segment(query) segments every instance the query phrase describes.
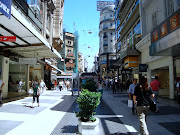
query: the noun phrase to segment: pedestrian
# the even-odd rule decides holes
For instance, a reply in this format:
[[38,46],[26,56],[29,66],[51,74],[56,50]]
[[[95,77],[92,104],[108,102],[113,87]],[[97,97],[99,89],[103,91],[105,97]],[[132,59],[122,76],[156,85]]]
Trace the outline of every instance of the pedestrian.
[[57,88],[57,81],[55,79],[54,84],[55,91]]
[[2,107],[3,106],[2,97],[2,89],[4,86],[4,84],[1,78],[0,80],[0,106]]
[[180,107],[180,79],[177,83],[176,88],[177,86],[177,91],[178,99],[179,109]]
[[22,89],[23,85],[22,78],[19,82],[19,91],[17,92],[22,92]]
[[67,89],[68,90],[70,85],[70,81],[68,80],[66,81]]
[[98,90],[103,90],[103,86],[102,81],[99,81],[98,88]]
[[35,97],[37,100],[38,106],[39,108],[39,97],[41,94],[41,90],[39,86],[37,81],[35,81],[33,85],[33,97],[32,108],[34,108]]
[[[129,99],[133,101],[133,97],[135,89],[135,88],[137,85],[137,79],[135,78],[134,77],[133,82],[129,87]],[[133,102],[133,104],[132,111],[135,116],[135,106]]]
[[154,94],[153,94],[151,89],[148,86],[147,80],[143,75],[140,80],[140,82],[135,88],[134,94],[133,97],[134,104],[138,105],[137,106],[137,113],[139,117],[140,125],[140,133],[143,135],[149,135],[148,128],[147,130],[146,120],[147,114],[149,107],[149,102],[151,97],[154,97]]
[[63,80],[62,79],[59,83],[59,90],[61,91],[64,84]]
[[159,112],[159,107],[158,109],[157,101],[159,93],[159,89],[161,86],[160,80],[159,82],[158,80],[158,76],[155,76],[154,80],[152,81],[150,85],[152,89],[153,93],[154,94],[155,94],[154,102],[156,103],[156,112],[155,110],[156,113]]
[[44,81],[43,80],[42,78],[40,84],[41,85],[39,85],[42,92],[43,93],[45,94],[46,92],[46,85]]

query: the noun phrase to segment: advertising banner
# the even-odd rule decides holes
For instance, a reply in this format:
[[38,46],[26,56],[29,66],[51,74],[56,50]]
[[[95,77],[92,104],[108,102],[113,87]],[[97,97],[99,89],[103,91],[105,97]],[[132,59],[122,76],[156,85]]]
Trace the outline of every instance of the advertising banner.
[[0,0],[0,12],[4,14],[9,20],[11,16],[11,10],[12,0]]

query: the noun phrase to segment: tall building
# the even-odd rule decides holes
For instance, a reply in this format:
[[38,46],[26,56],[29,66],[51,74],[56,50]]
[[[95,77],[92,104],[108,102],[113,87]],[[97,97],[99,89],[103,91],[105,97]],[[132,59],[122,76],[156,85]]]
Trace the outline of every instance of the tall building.
[[128,79],[137,78],[139,78],[138,70],[138,64],[140,60],[140,53],[137,49],[136,51],[135,45],[141,40],[141,24],[139,8],[139,0],[127,0],[119,1],[121,0],[116,0],[116,5],[115,10],[116,8],[115,14],[116,22],[116,54],[117,52],[116,61],[116,65],[118,65],[118,73],[117,78],[122,80],[123,84],[125,84]]
[[147,76],[149,84],[153,80],[154,76],[158,76],[161,83],[161,88],[159,91],[159,95],[167,97],[173,99],[177,96],[176,87],[176,82],[180,80],[180,37],[180,22],[179,24],[180,18],[180,0],[151,0],[153,1],[145,0],[140,0],[140,13],[142,33],[142,39],[137,45],[136,43],[136,47],[141,53],[141,59],[140,63],[145,65],[146,69],[148,69],[141,74]]
[[[56,49],[60,47],[62,43],[62,39],[59,34],[58,36],[53,35],[53,31],[54,29],[53,25],[53,21],[55,6],[55,1],[49,0],[44,1],[38,0],[33,1],[31,0],[13,0],[11,4],[10,0],[0,4],[5,8],[0,8],[0,36],[6,36],[1,38],[0,47],[0,78],[4,81],[5,85],[3,89],[3,96],[4,98],[8,97],[8,93],[13,92],[13,93],[17,92],[21,92],[26,94],[26,90],[29,90],[30,86],[29,81],[34,80],[38,81],[41,79],[45,79],[46,85],[50,84],[51,74],[54,69],[57,71],[57,67],[53,66],[51,62],[47,61],[52,59],[61,58],[61,56]],[[24,84],[22,90],[18,90],[18,83],[21,78]],[[58,44],[52,44],[56,36],[57,43]],[[5,37],[7,36],[14,36],[12,37]],[[12,42],[6,42],[7,40]]]
[[87,61],[81,52],[79,52],[78,55],[78,73],[88,72],[87,71]]
[[67,72],[67,75],[72,75],[70,74],[74,73],[75,64],[75,60],[74,47],[74,43],[75,39],[73,38],[75,38],[73,33],[65,32],[65,68],[66,66],[65,71],[66,74]]
[[112,73],[113,69],[111,69],[111,65],[112,61],[116,59],[115,41],[115,24],[114,9],[114,5],[111,5],[107,6],[101,11],[100,16],[99,33],[99,66],[101,79],[108,78],[112,78],[113,74]]

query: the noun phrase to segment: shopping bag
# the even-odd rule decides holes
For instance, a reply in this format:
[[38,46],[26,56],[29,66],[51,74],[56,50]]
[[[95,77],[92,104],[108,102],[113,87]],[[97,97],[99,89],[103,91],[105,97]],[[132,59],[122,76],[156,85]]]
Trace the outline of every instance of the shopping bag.
[[131,108],[133,107],[133,101],[132,100],[128,100],[128,107],[132,107]]

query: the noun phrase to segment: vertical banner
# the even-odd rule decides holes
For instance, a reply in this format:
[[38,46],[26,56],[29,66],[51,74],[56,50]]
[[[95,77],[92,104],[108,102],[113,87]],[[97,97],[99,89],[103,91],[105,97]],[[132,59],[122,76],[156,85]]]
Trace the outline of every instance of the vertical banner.
[[0,12],[3,13],[9,20],[11,17],[11,10],[12,0],[0,0]]

